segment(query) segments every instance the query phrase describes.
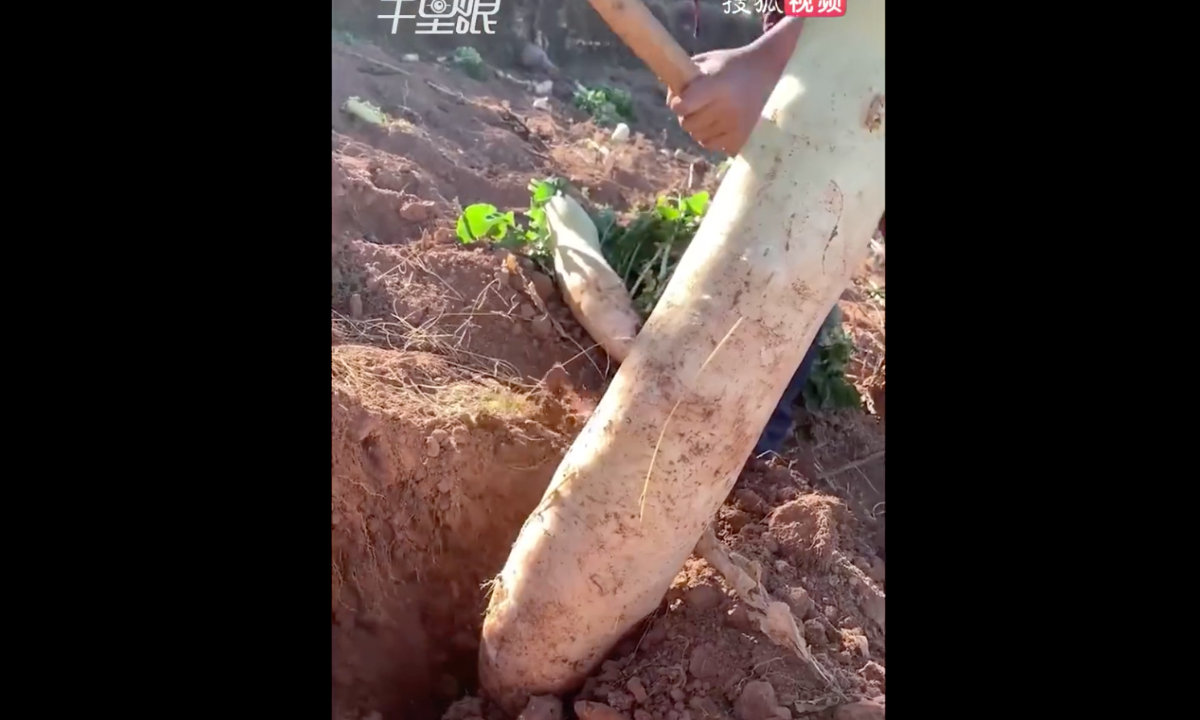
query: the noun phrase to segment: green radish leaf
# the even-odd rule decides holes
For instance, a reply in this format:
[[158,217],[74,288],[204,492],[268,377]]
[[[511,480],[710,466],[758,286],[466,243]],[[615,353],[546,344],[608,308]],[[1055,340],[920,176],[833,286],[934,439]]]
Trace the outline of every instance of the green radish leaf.
[[657,202],[656,208],[660,217],[668,222],[676,220],[681,217],[680,211],[675,207],[673,207],[668,199],[664,197],[660,197]]
[[471,205],[465,208],[456,225],[456,233],[461,243],[468,244],[487,237],[502,238],[508,233],[506,223],[511,224],[515,223],[511,212],[504,214],[500,213],[494,205],[483,203]]
[[705,191],[700,191],[685,199],[685,203],[688,209],[697,216],[703,216],[707,209],[710,201],[709,194]]
[[557,189],[554,183],[550,181],[542,181],[532,185],[532,201],[535,206],[539,206],[552,198],[555,194]]

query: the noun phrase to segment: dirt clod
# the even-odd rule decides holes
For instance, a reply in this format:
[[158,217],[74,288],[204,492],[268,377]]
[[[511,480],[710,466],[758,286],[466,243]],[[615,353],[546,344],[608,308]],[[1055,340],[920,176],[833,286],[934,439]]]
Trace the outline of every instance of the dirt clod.
[[738,720],[771,720],[777,716],[778,704],[774,687],[769,682],[761,681],[754,681],[746,683],[734,705],[734,710]]
[[776,508],[767,519],[771,537],[779,544],[780,550],[787,558],[798,565],[826,571],[831,568],[833,552],[837,544],[838,521],[845,506],[835,498],[827,496],[807,495]]
[[635,701],[639,703],[645,702],[648,696],[645,688],[640,678],[634,676],[626,683],[626,687],[633,696]]
[[878,686],[880,693],[886,693],[885,684],[886,669],[881,665],[873,661],[868,661],[858,672],[866,680],[874,683]]
[[800,620],[807,618],[812,611],[814,606],[812,599],[804,588],[800,587],[792,587],[787,590],[785,598],[795,617]]
[[403,219],[414,222],[421,222],[429,219],[433,213],[434,207],[434,203],[417,201],[418,202],[409,202],[401,207],[400,214]]
[[533,285],[538,296],[544,303],[549,301],[556,293],[556,288],[554,282],[549,276],[537,271],[529,271],[528,276],[530,281]]

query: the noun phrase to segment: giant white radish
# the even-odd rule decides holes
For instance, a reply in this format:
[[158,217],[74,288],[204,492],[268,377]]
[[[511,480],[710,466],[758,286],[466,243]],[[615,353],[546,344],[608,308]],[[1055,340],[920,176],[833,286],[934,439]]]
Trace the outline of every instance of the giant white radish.
[[593,221],[579,203],[569,196],[558,194],[551,198],[544,207],[552,235],[554,267],[564,300],[576,318],[598,344],[618,363],[624,361],[637,335],[641,322],[622,279],[610,266],[601,253],[599,236]]
[[[527,521],[493,587],[482,635],[479,665],[482,687],[510,711],[518,711],[530,695],[566,693],[577,687],[620,638],[656,607],[730,489],[766,420],[828,312],[864,257],[884,205],[884,0],[856,0],[842,17],[810,20],[751,137],[726,176],[700,228],[653,313],[590,420],[567,453],[540,504]],[[646,28],[644,19],[624,33],[614,19],[646,8],[634,0],[590,1],[667,83],[688,75],[686,70],[663,71],[649,58],[680,54],[658,47],[644,53],[629,39]]]

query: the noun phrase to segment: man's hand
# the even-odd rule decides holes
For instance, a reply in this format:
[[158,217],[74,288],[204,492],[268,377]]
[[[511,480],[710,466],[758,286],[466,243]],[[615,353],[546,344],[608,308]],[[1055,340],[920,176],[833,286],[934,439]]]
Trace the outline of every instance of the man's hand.
[[667,104],[679,118],[681,126],[704,148],[736,155],[748,138],[759,118],[768,96],[778,78],[778,73],[771,70],[767,59],[753,45],[743,48],[702,53],[693,58],[702,74],[685,88],[679,97],[668,91]]

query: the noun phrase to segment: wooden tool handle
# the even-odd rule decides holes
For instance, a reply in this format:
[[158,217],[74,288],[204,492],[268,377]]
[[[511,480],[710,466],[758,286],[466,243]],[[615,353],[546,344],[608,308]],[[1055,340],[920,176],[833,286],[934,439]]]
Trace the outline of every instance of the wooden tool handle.
[[588,0],[592,6],[614,32],[677,95],[691,81],[699,75],[700,71],[687,53],[640,0]]

